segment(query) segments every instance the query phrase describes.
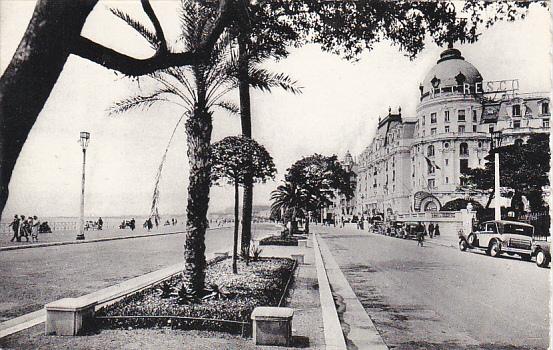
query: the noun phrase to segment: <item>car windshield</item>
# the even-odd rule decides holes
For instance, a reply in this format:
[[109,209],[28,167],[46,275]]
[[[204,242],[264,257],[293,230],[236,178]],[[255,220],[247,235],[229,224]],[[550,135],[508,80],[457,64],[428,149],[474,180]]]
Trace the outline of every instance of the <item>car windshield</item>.
[[525,226],[513,224],[504,224],[503,227],[503,233],[508,234],[514,234],[528,236],[532,236],[533,234],[533,227],[529,226]]

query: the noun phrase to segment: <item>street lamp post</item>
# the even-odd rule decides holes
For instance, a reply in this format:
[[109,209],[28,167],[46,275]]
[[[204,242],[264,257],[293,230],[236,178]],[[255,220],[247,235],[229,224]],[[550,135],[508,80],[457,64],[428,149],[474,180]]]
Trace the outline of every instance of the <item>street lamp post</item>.
[[79,141],[82,147],[83,154],[82,173],[81,192],[80,215],[80,220],[79,231],[76,238],[78,240],[85,240],[84,229],[84,206],[85,184],[85,175],[86,153],[86,149],[87,149],[90,137],[90,132],[80,132],[80,137]]
[[[497,150],[494,155],[494,163],[495,167],[494,182],[495,212],[495,220],[501,220],[500,190],[500,176],[499,153]],[[495,149],[501,146],[502,136],[502,131],[491,131],[491,149]]]

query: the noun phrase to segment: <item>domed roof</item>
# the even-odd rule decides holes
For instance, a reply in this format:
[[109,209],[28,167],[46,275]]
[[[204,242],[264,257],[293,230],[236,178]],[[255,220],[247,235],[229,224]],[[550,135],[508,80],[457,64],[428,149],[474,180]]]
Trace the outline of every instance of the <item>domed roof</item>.
[[432,88],[458,86],[464,83],[472,84],[483,81],[480,73],[472,64],[465,60],[458,49],[449,48],[441,53],[440,58],[437,63],[429,72],[426,76],[423,82],[423,94],[429,92]]

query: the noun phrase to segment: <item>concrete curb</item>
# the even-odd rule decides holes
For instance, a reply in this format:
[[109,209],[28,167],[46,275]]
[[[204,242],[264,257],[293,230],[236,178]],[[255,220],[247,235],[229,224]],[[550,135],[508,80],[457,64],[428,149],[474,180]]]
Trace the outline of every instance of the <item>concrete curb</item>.
[[327,350],[343,350],[347,349],[341,326],[337,313],[324,264],[318,242],[317,234],[313,234],[313,246],[315,254],[315,263],[317,270],[317,275],[319,287],[320,301],[323,319],[325,343]]
[[[14,250],[35,248],[67,245],[93,243],[110,241],[130,239],[139,238],[143,238],[161,236],[186,233],[186,231],[176,231],[174,232],[144,234],[129,236],[114,237],[93,239],[91,240],[71,241],[55,242],[41,243],[25,245],[2,247],[0,247],[0,251],[7,251]],[[226,228],[228,227],[217,227],[213,228],[209,228],[206,230],[213,230]]]
[[334,293],[345,307],[345,311],[342,315],[343,322],[349,326],[349,331],[345,336],[353,349],[367,349],[387,350],[388,348],[381,336],[348,282],[325,242],[321,239],[319,246],[321,252],[324,259],[325,267],[328,277]]

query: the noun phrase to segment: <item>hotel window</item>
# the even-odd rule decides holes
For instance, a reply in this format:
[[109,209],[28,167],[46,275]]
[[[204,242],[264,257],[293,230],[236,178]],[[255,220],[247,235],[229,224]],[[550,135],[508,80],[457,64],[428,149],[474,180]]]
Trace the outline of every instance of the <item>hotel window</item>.
[[494,127],[495,126],[491,125],[489,127],[489,133],[492,133],[494,131]]
[[447,176],[445,179],[445,183],[448,184],[449,183],[449,179]]
[[463,125],[459,125],[458,128],[458,133],[465,133],[465,126]]
[[431,131],[431,135],[435,135],[437,133],[437,129],[436,128],[432,128]]
[[449,148],[449,143],[447,142],[444,143],[444,148],[447,148],[445,149]]
[[424,138],[425,134],[425,130],[423,130],[422,135]]
[[541,104],[541,110],[542,114],[549,114],[549,103],[547,102],[545,102]]
[[445,126],[444,130],[445,128],[444,132],[445,130],[445,133],[449,133],[450,131],[450,130],[449,126]]
[[519,104],[517,104],[512,106],[512,115],[515,116],[521,116],[521,109]]
[[468,169],[468,159],[461,159],[460,162],[460,172],[465,174]]
[[431,157],[435,155],[435,150],[433,145],[429,145],[427,149],[427,156]]
[[428,179],[428,188],[431,189],[435,188],[435,179]]
[[462,156],[467,156],[469,155],[469,151],[468,144],[466,143],[461,143],[460,145],[459,154]]
[[449,162],[449,159],[446,158],[445,161],[445,165],[447,166]]
[[449,122],[450,120],[450,118],[449,111],[445,110],[447,111],[444,111],[444,118],[445,122]]
[[543,119],[542,122],[542,126],[545,128],[549,128],[549,119]]
[[462,110],[458,110],[458,121],[465,121],[465,111],[464,109]]
[[477,112],[476,110],[472,110],[472,120],[473,122],[477,122]]
[[431,113],[430,119],[431,124],[435,124],[437,121],[437,117],[436,113]]
[[472,131],[475,132],[477,132],[477,125],[473,125],[472,127]]
[[520,128],[521,126],[521,121],[519,120],[514,120],[513,123],[513,128],[516,129]]
[[423,114],[422,119],[422,126],[426,125],[425,124],[425,117]]

